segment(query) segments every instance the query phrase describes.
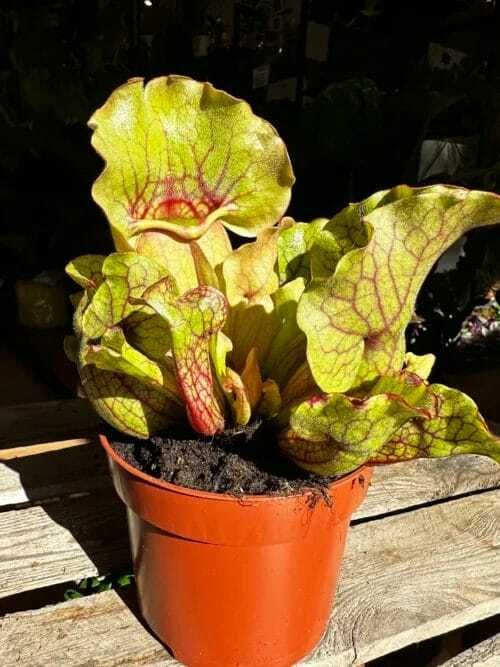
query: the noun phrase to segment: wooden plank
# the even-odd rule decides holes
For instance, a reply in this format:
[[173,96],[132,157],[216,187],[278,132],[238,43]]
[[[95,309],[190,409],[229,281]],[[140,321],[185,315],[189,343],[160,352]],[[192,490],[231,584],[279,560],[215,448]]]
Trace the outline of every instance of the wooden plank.
[[336,667],[355,665],[372,660],[413,643],[446,633],[463,626],[500,613],[500,491],[491,491],[461,499],[435,505],[405,514],[368,522],[352,528],[341,576],[339,594],[329,628],[323,641],[309,661],[318,667],[329,667],[334,656]]
[[[325,637],[315,653],[301,664],[315,667],[348,667],[372,660],[409,644],[427,639],[500,612],[500,492],[494,491],[360,524],[351,529],[334,611]],[[8,615],[0,623],[0,664],[6,667],[22,664],[38,666],[70,667],[112,667],[125,664],[165,666],[176,664],[138,623],[135,616],[113,591],[82,600],[73,601],[39,610]]]
[[[19,459],[0,466],[0,507],[28,501],[46,503],[47,499],[78,494],[78,499],[7,511],[0,513],[0,597],[97,574],[97,569],[88,556],[88,542],[98,546],[101,561],[112,567],[114,552],[126,553],[127,543],[124,511],[111,486],[104,454],[99,447],[86,446],[78,449],[36,456],[32,459]],[[416,461],[411,463],[378,468],[375,472],[375,479],[365,501],[355,516],[359,519],[370,518],[413,505],[470,491],[500,485],[500,467],[481,457],[456,458],[433,461]],[[112,525],[111,540],[108,544],[108,525]],[[108,491],[99,493],[98,503],[95,494],[99,489]],[[74,526],[81,527],[77,536],[74,532]],[[108,520],[103,523],[103,514]],[[31,547],[26,550],[27,541]]]
[[97,489],[110,488],[111,484],[105,453],[96,440],[89,444],[74,448],[48,452],[32,457],[20,457],[0,464],[0,508],[21,503],[29,503],[44,502],[77,493],[92,492]]
[[424,459],[383,466],[375,467],[371,486],[365,501],[353,516],[353,520],[359,520],[426,504],[432,502],[477,491],[492,489],[500,487],[500,465],[487,457],[469,455],[435,459]]
[[0,461],[7,461],[15,459],[29,457],[40,454],[78,447],[90,443],[92,438],[85,437],[58,441],[53,441],[46,443],[41,443],[30,445],[26,445],[5,449],[0,449]]
[[71,440],[85,437],[94,436],[99,426],[99,419],[89,402],[83,399],[67,399],[63,400],[5,406],[0,408],[0,449],[10,449],[17,445],[24,445],[37,444],[45,442]]
[[75,580],[100,573],[115,572],[131,567],[126,528],[124,506],[113,491],[98,491],[81,498],[78,497],[21,510],[6,511],[0,514],[0,598],[22,592]]
[[31,667],[110,667],[121,665],[152,667],[166,667],[180,664],[168,655],[160,643],[146,631],[141,623],[113,590],[96,595],[37,610],[8,616],[0,620],[0,664],[4,667],[27,665]]
[[441,663],[441,667],[498,667],[500,664],[500,633],[476,645],[443,663]]

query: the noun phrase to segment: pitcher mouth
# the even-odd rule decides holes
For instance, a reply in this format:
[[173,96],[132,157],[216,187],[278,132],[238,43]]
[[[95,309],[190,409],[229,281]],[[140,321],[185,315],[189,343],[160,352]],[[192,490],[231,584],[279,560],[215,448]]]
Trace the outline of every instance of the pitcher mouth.
[[[261,503],[273,501],[286,501],[296,500],[301,497],[311,497],[317,494],[317,490],[305,486],[303,491],[286,494],[246,494],[238,495],[198,490],[164,481],[143,472],[126,461],[112,448],[106,435],[98,434],[99,441],[109,458],[120,467],[125,470],[131,475],[149,484],[173,493],[201,498],[212,501],[245,503]],[[326,488],[330,489],[334,486],[356,481],[362,470],[369,471],[369,466],[363,465],[353,471],[333,481]]]

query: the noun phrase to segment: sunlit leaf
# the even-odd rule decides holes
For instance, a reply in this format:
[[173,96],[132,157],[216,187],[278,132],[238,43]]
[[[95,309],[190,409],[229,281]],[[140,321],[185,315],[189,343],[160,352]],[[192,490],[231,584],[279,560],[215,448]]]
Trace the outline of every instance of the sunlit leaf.
[[82,364],[94,364],[98,369],[122,373],[150,385],[159,391],[165,391],[174,401],[181,403],[180,399],[172,359],[165,356],[161,363],[152,360],[128,343],[122,330],[118,327],[113,327],[106,331],[99,344],[87,344],[82,353]]
[[166,392],[157,390],[150,385],[139,381],[127,375],[98,369],[95,365],[84,365],[79,368],[80,376],[85,394],[96,411],[103,419],[119,431],[140,438],[147,438],[153,434],[181,421],[184,410],[178,403],[174,402]]
[[324,391],[346,391],[355,384],[402,367],[405,352],[404,331],[412,315],[418,290],[437,258],[463,233],[471,228],[500,223],[500,197],[490,193],[475,192],[449,186],[430,186],[409,195],[408,188],[399,188],[403,198],[387,204],[387,197],[360,221],[359,240],[354,224],[349,240],[361,246],[347,252],[338,262],[334,275],[327,279],[314,281],[306,290],[299,303],[298,322],[307,337],[307,358],[316,381]]
[[435,418],[428,420],[413,420],[405,424],[396,432],[388,443],[369,458],[372,463],[389,463],[417,458],[440,457],[462,454],[477,454],[487,456],[500,463],[500,439],[489,431],[473,400],[458,390],[436,384],[431,385],[433,393],[439,398],[438,414]]
[[223,328],[227,310],[227,302],[223,294],[213,287],[201,286],[187,292],[177,299],[173,299],[168,282],[162,280],[146,289],[141,299],[168,323],[170,330],[173,357],[180,391],[186,406],[187,415],[192,427],[202,434],[211,435],[224,429],[224,414],[215,394],[210,355],[210,340]]
[[424,379],[428,378],[432,371],[436,358],[434,354],[416,355],[410,352],[406,352],[404,360],[404,366],[406,371],[417,374],[419,376]]
[[225,283],[225,290],[230,306],[235,306],[241,303],[249,305],[259,303],[274,292],[279,286],[278,277],[275,267],[277,261],[278,227],[262,231],[255,242],[244,244],[228,256],[221,267]]
[[325,475],[335,475],[349,472],[372,458],[406,422],[416,417],[422,420],[429,419],[433,416],[434,401],[431,390],[422,383],[408,387],[402,396],[391,392],[378,394],[362,399],[351,397],[341,394],[315,394],[291,409],[290,426],[280,436],[279,443],[282,451],[301,467],[309,471]]
[[83,314],[82,321],[82,328],[86,337],[94,339],[102,336],[107,329],[115,326],[127,318],[131,313],[140,308],[134,300],[138,299],[147,287],[161,278],[168,282],[170,290],[174,295],[178,290],[172,277],[166,276],[167,271],[148,258],[136,253],[114,253],[108,256],[103,265],[102,269],[104,281],[95,292],[88,307]]
[[249,353],[246,360],[245,365],[241,374],[241,379],[246,389],[250,406],[252,410],[257,406],[261,398],[262,392],[262,378],[258,360],[257,352],[256,348],[252,348]]
[[103,264],[107,257],[100,255],[83,255],[69,262],[66,267],[66,273],[78,284],[84,288],[97,289],[103,280],[102,272]]
[[271,125],[253,114],[248,104],[212,86],[179,76],[155,78],[145,85],[142,79],[132,79],[114,91],[103,106],[94,113],[88,124],[94,131],[92,143],[106,161],[106,167],[94,186],[93,195],[108,217],[117,249],[126,250],[136,247],[137,236],[149,230],[164,231],[189,240],[201,237],[215,221],[220,220],[224,226],[244,236],[254,236],[258,230],[270,226],[280,219],[288,205],[294,178],[285,146]]

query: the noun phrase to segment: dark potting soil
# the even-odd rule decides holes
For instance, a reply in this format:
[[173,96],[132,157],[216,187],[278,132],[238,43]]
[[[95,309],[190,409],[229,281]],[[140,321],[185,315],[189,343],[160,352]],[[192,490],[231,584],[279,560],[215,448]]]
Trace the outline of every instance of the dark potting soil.
[[129,438],[115,432],[108,432],[108,439],[114,450],[127,462],[141,471],[159,479],[192,489],[238,495],[287,495],[309,489],[316,490],[325,497],[328,485],[336,478],[319,476],[303,471],[282,455],[276,445],[276,435],[271,433],[261,424],[255,423],[249,427],[232,429],[211,438],[194,438],[181,434],[173,433],[144,440]]

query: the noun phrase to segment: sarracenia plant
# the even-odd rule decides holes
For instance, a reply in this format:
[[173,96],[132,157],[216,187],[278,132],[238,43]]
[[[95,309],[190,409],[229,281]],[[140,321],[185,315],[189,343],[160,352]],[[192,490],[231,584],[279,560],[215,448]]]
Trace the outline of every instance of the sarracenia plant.
[[[438,257],[467,230],[500,222],[500,196],[443,185],[420,188],[398,186],[346,207],[337,215],[304,223],[285,217],[294,178],[286,147],[271,125],[253,114],[248,104],[206,84],[173,75],[147,83],[135,78],[116,90],[91,119],[92,143],[107,164],[93,187],[93,197],[107,216],[117,251],[108,256],[86,255],[69,262],[67,273],[83,288],[75,297],[74,336],[67,340],[67,351],[77,363],[84,390],[99,414],[117,429],[142,439],[187,419],[194,430],[206,437],[259,417],[269,420],[282,451],[304,469],[323,474],[343,474],[366,462],[379,463],[470,453],[487,455],[500,462],[500,443],[488,430],[473,401],[459,391],[427,381],[435,358],[405,353],[405,329],[413,313],[418,289]],[[229,232],[256,239],[232,250]]]

